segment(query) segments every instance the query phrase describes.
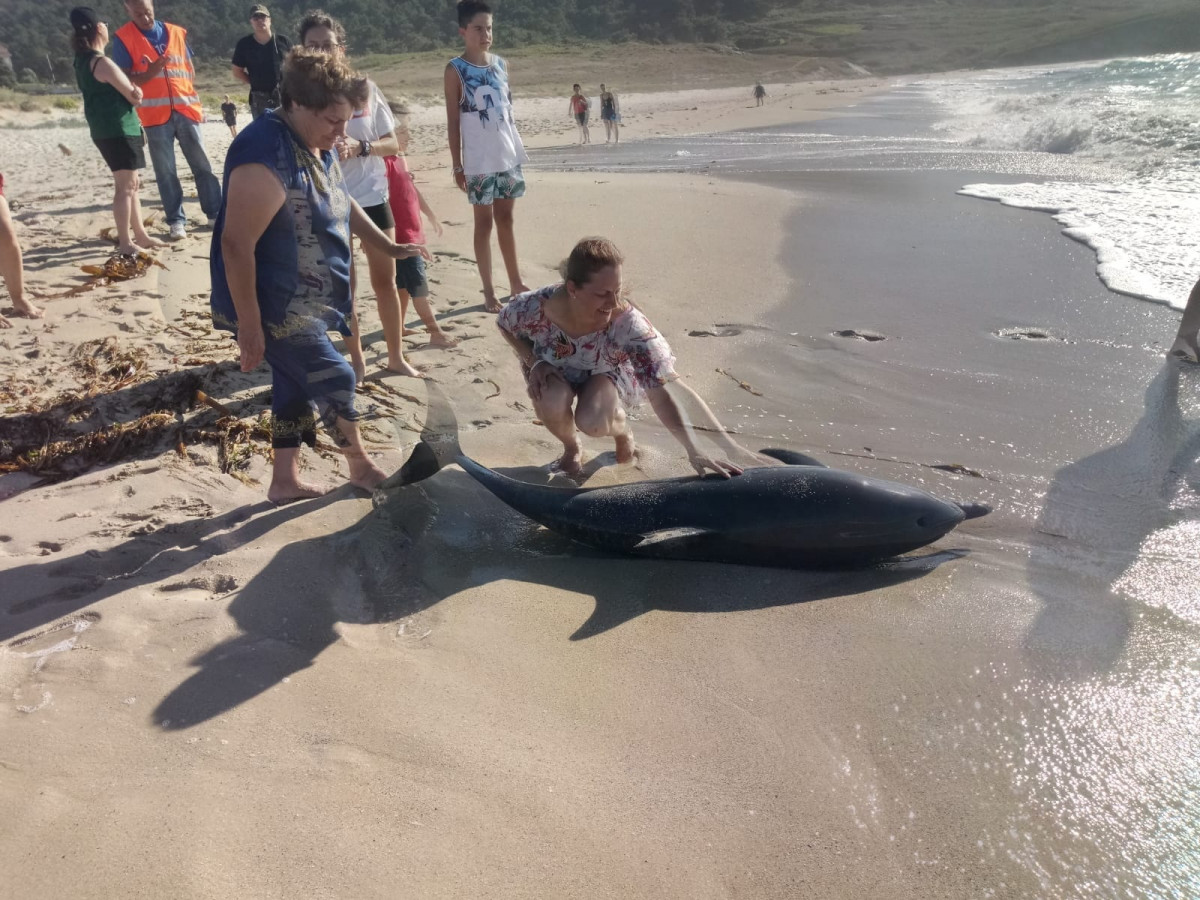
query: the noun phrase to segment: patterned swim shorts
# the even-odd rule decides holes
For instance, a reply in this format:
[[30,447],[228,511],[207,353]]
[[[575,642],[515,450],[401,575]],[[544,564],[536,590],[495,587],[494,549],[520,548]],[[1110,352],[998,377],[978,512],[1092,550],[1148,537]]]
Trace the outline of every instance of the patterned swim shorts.
[[516,199],[523,196],[526,191],[521,166],[504,172],[470,176],[467,180],[467,192],[470,205],[491,205],[494,200]]

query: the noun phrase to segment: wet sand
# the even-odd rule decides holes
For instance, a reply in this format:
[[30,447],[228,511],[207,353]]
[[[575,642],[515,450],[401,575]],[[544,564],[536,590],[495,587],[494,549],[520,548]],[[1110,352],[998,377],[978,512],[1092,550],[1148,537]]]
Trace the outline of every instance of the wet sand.
[[[1197,371],[1161,359],[1174,314],[1103,292],[1086,249],[1067,244],[1048,218],[954,195],[955,175],[825,173],[755,184],[705,176],[533,172],[517,225],[527,280],[545,284],[577,235],[605,233],[625,247],[634,295],[674,346],[682,373],[750,447],[785,444],[848,467],[998,507],[910,560],[859,572],[807,572],[609,558],[545,533],[495,500],[458,469],[370,498],[343,488],[324,500],[276,509],[264,503],[260,457],[235,478],[219,473],[213,448],[199,445],[127,462],[3,501],[0,795],[8,812],[0,829],[0,857],[12,895],[292,896],[1089,897],[1169,895],[1194,883],[1196,711],[1196,605],[1187,580],[1196,540]],[[452,402],[463,447],[477,459],[526,478],[546,480],[554,443],[531,419],[511,356],[479,307],[462,197],[414,167],[447,226],[433,296],[465,344],[456,352],[415,351]],[[204,307],[205,248],[200,236],[163,256],[170,268],[123,290],[47,304],[51,326],[22,325],[0,339],[13,378],[33,349],[50,358],[101,332],[153,349],[157,371],[187,369],[191,345],[164,326]],[[418,382],[389,376],[375,394],[373,448],[384,466],[398,466],[435,404]],[[675,445],[642,416],[643,472],[604,466],[590,483],[684,472]],[[217,367],[205,390],[250,418],[263,407],[264,373],[245,379]],[[79,222],[65,188],[28,208],[30,232]],[[332,478],[339,464],[305,453],[317,475]],[[369,363],[382,346],[368,314]],[[979,477],[928,467],[959,464]]]

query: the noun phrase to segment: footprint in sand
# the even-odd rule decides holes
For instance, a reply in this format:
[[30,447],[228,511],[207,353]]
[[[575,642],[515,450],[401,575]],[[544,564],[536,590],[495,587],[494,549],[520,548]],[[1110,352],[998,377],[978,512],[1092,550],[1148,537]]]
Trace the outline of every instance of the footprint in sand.
[[711,330],[690,330],[687,335],[694,337],[731,337],[740,335],[742,332],[740,328],[726,327],[715,331]]
[[1013,340],[1056,341],[1061,342],[1063,339],[1051,334],[1048,330],[1036,328],[1009,328],[997,330],[993,334],[998,337]]
[[860,331],[853,329],[845,329],[832,332],[836,336],[846,338],[864,340],[870,342],[876,342],[886,340],[886,336],[875,332]]

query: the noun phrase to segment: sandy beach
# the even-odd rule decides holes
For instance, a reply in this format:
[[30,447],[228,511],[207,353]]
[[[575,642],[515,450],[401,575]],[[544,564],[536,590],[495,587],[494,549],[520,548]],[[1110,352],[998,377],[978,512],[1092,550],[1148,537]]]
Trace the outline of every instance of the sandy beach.
[[[1189,581],[1196,544],[1197,371],[1162,359],[1179,314],[1105,293],[1090,254],[1034,214],[956,195],[959,173],[838,173],[758,179],[528,169],[529,193],[517,206],[517,238],[527,281],[546,285],[578,236],[602,233],[625,249],[628,286],[677,353],[679,370],[747,447],[790,446],[836,465],[996,507],[923,553],[872,570],[819,572],[611,558],[546,532],[499,502],[455,465],[418,484],[366,493],[342,486],[321,500],[276,507],[266,503],[268,370],[239,374],[231,341],[208,325],[208,231],[198,227],[142,278],[62,296],[108,255],[109,178],[83,127],[0,128],[0,151],[32,287],[48,316],[0,333],[0,389],[6,428],[44,461],[0,476],[0,897],[101,897],[1144,897],[1197,886],[1194,845],[1197,599]],[[446,397],[467,454],[517,477],[546,483],[556,443],[533,419],[514,359],[481,305],[466,202],[450,181],[439,108],[416,111],[410,167],[447,232],[431,242],[433,299],[458,349],[411,349],[434,386],[379,371],[383,343],[371,295],[360,296],[370,374],[363,390],[368,446],[384,470],[397,470]],[[622,95],[626,139],[775,126],[840,114],[887,85],[869,80],[775,85],[761,110],[739,89]],[[644,454],[637,468],[600,465],[588,485],[689,473],[679,449],[644,407],[634,423]],[[530,146],[549,153],[574,141],[563,98],[522,98],[517,107]],[[345,466],[330,450],[302,455],[313,478],[341,481]],[[204,128],[211,159],[223,160],[229,132],[217,122]],[[54,442],[102,434],[73,456]],[[609,446],[585,438],[586,457],[604,464]]]

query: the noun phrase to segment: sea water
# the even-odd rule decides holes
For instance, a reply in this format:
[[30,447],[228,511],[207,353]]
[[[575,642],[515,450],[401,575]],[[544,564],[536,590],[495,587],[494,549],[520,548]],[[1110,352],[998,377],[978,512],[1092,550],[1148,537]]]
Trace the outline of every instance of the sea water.
[[1111,291],[1181,308],[1200,272],[1200,54],[1178,54],[1044,67],[991,70],[908,81],[828,119],[806,125],[534,152],[537,168],[627,171],[699,171],[732,175],[835,170],[950,170],[965,173],[960,193],[1054,215],[1067,235],[1096,251],[1098,276]]

